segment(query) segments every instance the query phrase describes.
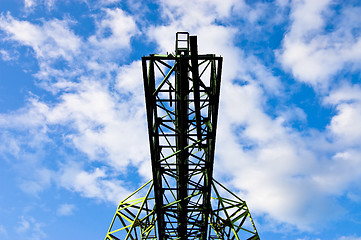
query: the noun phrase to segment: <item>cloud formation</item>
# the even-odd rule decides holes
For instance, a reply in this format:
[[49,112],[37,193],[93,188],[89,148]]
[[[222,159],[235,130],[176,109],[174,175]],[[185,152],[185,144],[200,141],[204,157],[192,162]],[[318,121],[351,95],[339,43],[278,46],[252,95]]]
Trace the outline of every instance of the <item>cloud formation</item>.
[[45,225],[39,222],[35,219],[31,217],[21,216],[19,222],[18,229],[17,227],[16,231],[21,237],[27,238],[31,240],[38,240],[45,239],[47,235],[46,234],[43,229]]
[[67,216],[72,215],[76,207],[74,206],[76,205],[70,204],[65,203],[65,204],[60,205],[58,209],[57,210],[57,214],[61,216]]
[[[200,53],[216,53],[224,57],[215,175],[227,182],[228,186],[246,200],[255,215],[265,220],[264,225],[289,227],[307,231],[317,228],[320,222],[326,222],[348,213],[339,200],[354,201],[361,197],[353,191],[353,185],[361,180],[360,162],[361,118],[361,87],[357,81],[342,78],[340,71],[359,75],[361,50],[359,19],[360,8],[347,5],[340,7],[339,14],[335,12],[332,1],[277,1],[273,3],[247,3],[243,1],[159,1],[160,15],[157,23],[151,23],[120,8],[105,8],[118,1],[103,1],[101,9],[94,15],[94,31],[86,37],[77,34],[73,29],[77,22],[66,17],[37,21],[21,20],[10,13],[2,14],[0,20],[3,41],[12,46],[26,47],[37,62],[39,69],[33,76],[41,93],[29,93],[23,107],[10,113],[0,113],[0,142],[1,156],[13,157],[33,171],[23,178],[20,185],[23,190],[35,195],[54,184],[84,197],[115,203],[131,191],[127,186],[134,176],[130,176],[126,169],[136,168],[136,182],[151,176],[140,60],[127,60],[134,47],[134,38],[141,38],[156,45],[155,53],[173,52],[175,31],[187,31],[198,36]],[[303,108],[288,103],[292,93],[292,84],[305,84],[311,87],[320,108],[333,110],[324,128],[317,129],[307,126],[308,113]],[[249,51],[247,43],[238,41],[246,36],[258,42],[270,29],[281,26],[286,29],[278,45],[268,40],[267,44],[276,48]],[[62,158],[56,167],[48,165],[49,157],[45,150],[50,148]],[[18,55],[6,48],[0,50],[2,60],[10,62],[16,60]],[[74,205],[64,204],[58,210],[59,215],[70,215],[74,209]],[[36,225],[35,220],[22,219],[22,229],[27,230],[31,224]],[[24,5],[30,9],[41,3],[27,0]],[[258,51],[267,51],[270,59],[262,58]],[[340,240],[354,239],[358,237],[341,237]],[[294,126],[296,121],[302,122],[302,126]],[[269,14],[270,10],[280,14]]]
[[[96,26],[96,32],[87,39],[76,35],[69,25],[76,24],[68,20],[53,19],[37,24],[15,19],[10,13],[1,16],[0,27],[6,35],[5,40],[29,47],[34,53],[34,57],[38,62],[40,70],[34,75],[39,81],[40,86],[53,96],[55,101],[49,102],[44,101],[34,94],[29,94],[26,106],[14,112],[0,115],[0,123],[3,129],[7,129],[2,138],[8,138],[3,144],[5,150],[15,156],[23,155],[20,148],[30,150],[34,143],[39,153],[33,156],[40,159],[33,167],[38,169],[36,174],[32,174],[33,179],[25,179],[21,185],[24,190],[30,193],[35,194],[50,186],[51,182],[57,182],[61,186],[73,191],[77,191],[84,196],[118,203],[119,197],[128,192],[114,177],[108,177],[113,172],[120,172],[125,175],[127,166],[147,166],[148,152],[141,74],[136,69],[140,67],[139,61],[119,68],[112,60],[120,57],[112,57],[115,52],[127,54],[131,36],[137,33],[137,28],[132,17],[128,16],[120,9],[108,10],[101,11]],[[86,155],[89,164],[96,161],[105,165],[103,170],[96,168],[88,173],[78,165],[73,169],[66,168],[72,162],[66,163],[59,168],[51,171],[41,166],[46,162],[46,158],[42,155],[44,144],[62,144],[66,148],[70,148]],[[19,130],[24,131],[31,131],[35,134],[20,136],[14,133]],[[144,174],[149,177],[148,171],[140,170]],[[93,185],[89,185],[83,180],[92,181]],[[64,61],[61,66],[58,61]],[[60,174],[56,178],[53,174]],[[73,174],[68,175],[71,169]],[[60,149],[62,153],[66,149]]]
[[[296,79],[321,89],[328,87],[334,81],[332,77],[342,70],[347,64],[352,65],[359,70],[360,66],[361,37],[359,33],[359,20],[358,16],[361,11],[359,7],[346,4],[342,6],[339,15],[331,8],[333,1],[328,0],[316,1],[307,0],[305,1],[293,1],[291,8],[291,16],[292,24],[289,31],[283,40],[283,47],[279,56],[280,61],[286,69],[289,69]],[[332,31],[326,31],[327,28]]]

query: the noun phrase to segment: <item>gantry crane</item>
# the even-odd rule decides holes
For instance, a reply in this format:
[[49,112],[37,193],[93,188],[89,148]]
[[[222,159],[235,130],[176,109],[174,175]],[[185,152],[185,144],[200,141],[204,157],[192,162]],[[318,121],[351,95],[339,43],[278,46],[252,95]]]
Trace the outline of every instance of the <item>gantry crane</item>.
[[257,232],[246,203],[214,179],[212,175],[213,169],[222,66],[222,57],[213,54],[199,55],[197,47],[197,36],[189,36],[189,32],[177,32],[175,52],[165,55],[154,54],[142,58],[142,62],[150,147],[153,179],[148,182],[120,203],[115,214],[105,240],[117,240],[130,239],[135,240],[156,239],[160,240],[173,239],[198,239],[202,240],[215,239],[250,239],[254,240],[259,239]]

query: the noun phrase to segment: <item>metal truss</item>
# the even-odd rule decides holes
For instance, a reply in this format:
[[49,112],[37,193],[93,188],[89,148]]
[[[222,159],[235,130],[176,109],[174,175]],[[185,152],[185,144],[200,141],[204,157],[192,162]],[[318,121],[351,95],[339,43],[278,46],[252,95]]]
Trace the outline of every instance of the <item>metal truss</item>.
[[[209,239],[246,240],[258,240],[260,239],[248,208],[246,202],[242,200],[218,182],[213,179],[212,188],[212,208],[209,221],[210,228],[209,229]],[[224,195],[222,197],[220,194],[221,190]]]
[[[213,178],[212,186],[211,209],[209,215],[207,231],[209,240],[221,239],[224,240],[245,240],[255,240],[259,239],[257,232],[246,203],[215,180]],[[118,240],[122,239],[127,240],[158,240],[156,228],[157,216],[154,208],[155,204],[153,182],[149,181],[127,198],[120,202],[106,237],[105,240]],[[143,190],[145,197],[139,197],[139,192]],[[200,237],[196,237],[188,239],[201,239]]]
[[[145,184],[151,186],[145,197],[132,199],[136,194],[120,203],[108,233],[106,239],[203,239],[259,239],[245,202],[237,197],[222,186],[221,190],[227,194],[227,198],[221,198],[215,185],[221,186],[212,178],[213,168],[222,65],[222,58],[213,54],[199,55],[197,47],[197,37],[181,31],[177,35],[175,53],[166,55],[152,55],[142,58],[144,84],[153,177],[152,183]],[[251,234],[247,238],[239,237],[240,232]],[[123,237],[116,237],[118,232],[127,232]],[[115,221],[121,224],[119,228],[114,225]],[[249,221],[251,228],[243,226]]]
[[[153,181],[149,181],[140,188],[125,199],[121,201],[114,216],[106,237],[105,240],[116,240],[129,239],[133,240],[148,239],[157,239],[156,234],[156,216],[154,206]],[[144,197],[139,197],[139,192],[142,192],[142,190],[147,190],[147,191]]]

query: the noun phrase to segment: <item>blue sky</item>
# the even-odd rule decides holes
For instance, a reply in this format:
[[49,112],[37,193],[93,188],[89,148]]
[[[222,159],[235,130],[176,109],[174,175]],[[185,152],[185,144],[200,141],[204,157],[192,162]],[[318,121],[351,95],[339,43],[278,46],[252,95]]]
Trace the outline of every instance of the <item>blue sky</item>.
[[145,54],[173,52],[176,31],[187,31],[198,36],[199,53],[215,53],[224,57],[224,61],[214,175],[217,179],[247,201],[262,239],[329,240],[361,240],[361,87],[360,83],[361,57],[361,7],[360,1],[302,0],[249,1],[241,0],[158,0],[154,1],[118,0],[0,0],[0,239],[104,239],[118,202],[150,178],[150,162],[140,59]]

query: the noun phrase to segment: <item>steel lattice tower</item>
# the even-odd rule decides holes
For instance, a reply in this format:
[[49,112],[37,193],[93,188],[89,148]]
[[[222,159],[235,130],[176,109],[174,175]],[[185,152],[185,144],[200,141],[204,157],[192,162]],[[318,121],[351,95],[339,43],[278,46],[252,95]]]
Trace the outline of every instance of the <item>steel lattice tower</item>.
[[120,202],[105,240],[136,239],[182,239],[260,239],[248,209],[246,203],[212,178],[213,171],[222,64],[222,58],[213,54],[199,55],[197,48],[197,36],[191,36],[186,32],[177,32],[176,37],[176,49],[175,53],[164,55],[152,55],[142,58],[144,84],[152,167],[153,179],[139,189],[124,200]]

